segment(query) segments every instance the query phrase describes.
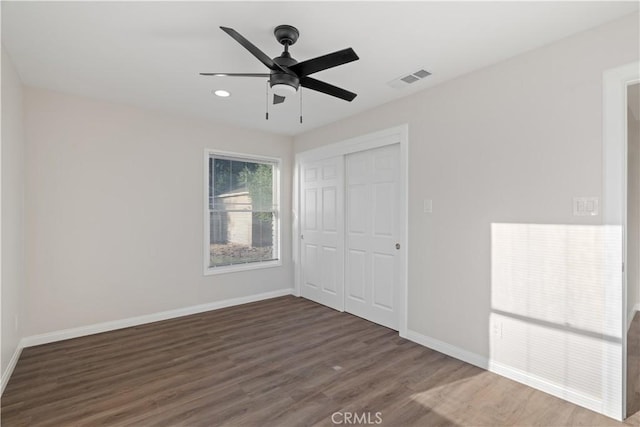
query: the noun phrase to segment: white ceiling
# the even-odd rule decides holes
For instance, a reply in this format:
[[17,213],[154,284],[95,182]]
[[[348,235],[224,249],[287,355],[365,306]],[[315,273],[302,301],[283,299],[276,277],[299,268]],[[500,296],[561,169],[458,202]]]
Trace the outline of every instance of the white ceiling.
[[[2,41],[25,84],[139,106],[198,116],[251,128],[292,135],[363,111],[570,35],[599,25],[638,10],[638,2],[249,2],[2,2]],[[304,91],[304,124],[299,124],[297,99],[289,99],[284,104],[270,107],[270,120],[265,120],[265,81],[261,78],[199,77],[198,72],[266,72],[266,68],[218,27],[222,25],[234,28],[273,58],[283,50],[273,36],[273,28],[280,24],[295,25],[300,31],[300,39],[291,49],[292,55],[300,61],[348,47],[356,51],[361,60],[337,68],[316,73],[313,77],[358,93],[358,97],[350,103],[311,91]],[[392,89],[387,82],[423,68],[434,74],[404,89]],[[228,89],[233,95],[225,99],[211,95],[212,89]]]

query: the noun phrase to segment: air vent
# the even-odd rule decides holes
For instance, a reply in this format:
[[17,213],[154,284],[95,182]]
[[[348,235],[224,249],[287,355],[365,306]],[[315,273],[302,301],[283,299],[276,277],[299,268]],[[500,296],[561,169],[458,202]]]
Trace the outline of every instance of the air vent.
[[389,82],[388,81],[388,85],[394,88],[399,89],[406,87],[422,79],[431,75],[431,73],[423,69],[421,69],[411,74],[404,76],[399,77]]
[[420,70],[414,73],[414,75],[421,79],[426,77],[430,75],[431,75],[431,73],[423,69]]
[[409,75],[404,77],[400,79],[409,84],[414,83],[414,82],[419,80],[419,78],[412,75]]

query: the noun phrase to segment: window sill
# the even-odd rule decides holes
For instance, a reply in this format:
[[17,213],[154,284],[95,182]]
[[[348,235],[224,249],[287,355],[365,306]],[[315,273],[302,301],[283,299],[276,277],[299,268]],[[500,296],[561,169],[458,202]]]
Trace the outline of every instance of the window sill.
[[231,266],[211,267],[206,267],[204,271],[204,276],[216,275],[230,273],[270,268],[278,267],[282,266],[281,260],[274,260],[276,261],[257,262],[253,263],[230,265]]

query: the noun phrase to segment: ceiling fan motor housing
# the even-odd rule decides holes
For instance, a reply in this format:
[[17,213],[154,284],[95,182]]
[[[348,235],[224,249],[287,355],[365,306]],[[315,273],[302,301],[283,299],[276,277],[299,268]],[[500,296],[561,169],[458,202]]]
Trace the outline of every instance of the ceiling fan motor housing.
[[[293,73],[287,73],[280,70],[272,70],[270,74],[270,85],[272,88],[277,85],[285,85],[290,86],[294,88],[294,92],[298,90],[299,84],[299,80],[298,76]],[[283,52],[280,57],[273,58],[274,62],[284,67],[289,67],[295,64],[298,64],[296,60],[292,58],[288,52]]]

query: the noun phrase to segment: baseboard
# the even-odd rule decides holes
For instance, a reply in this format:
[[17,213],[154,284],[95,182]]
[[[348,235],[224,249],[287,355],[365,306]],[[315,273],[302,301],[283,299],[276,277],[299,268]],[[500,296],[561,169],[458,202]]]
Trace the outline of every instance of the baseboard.
[[423,335],[417,332],[411,330],[407,330],[403,337],[409,340],[439,352],[484,369],[488,369],[489,363],[487,358],[472,352],[460,348],[428,336]]
[[[577,391],[552,383],[545,379],[524,371],[491,360],[489,366],[489,371],[544,392],[567,401],[594,411],[599,413],[604,414],[604,403],[602,400],[589,396]],[[609,413],[604,415],[612,416]]]
[[203,304],[146,315],[74,328],[62,330],[26,337],[22,341],[23,347],[28,347],[105,332],[175,318],[258,301],[289,295],[293,293],[293,289],[288,288],[259,294],[235,298]]
[[2,374],[1,379],[1,385],[0,396],[2,395],[16,366],[21,354],[23,347],[24,349],[23,341],[24,340],[20,340],[12,356],[6,369]]

